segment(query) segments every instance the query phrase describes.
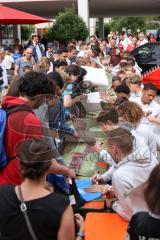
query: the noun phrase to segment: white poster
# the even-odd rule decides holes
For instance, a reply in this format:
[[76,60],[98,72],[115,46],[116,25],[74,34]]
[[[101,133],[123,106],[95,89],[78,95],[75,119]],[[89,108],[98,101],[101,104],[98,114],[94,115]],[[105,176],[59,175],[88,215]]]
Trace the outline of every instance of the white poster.
[[86,69],[87,73],[84,79],[85,81],[89,81],[93,83],[95,85],[104,86],[108,86],[109,84],[109,82],[106,74],[105,69],[101,68],[97,68],[85,66],[81,66],[85,69]]
[[89,93],[87,98],[88,99],[84,100],[81,101],[83,105],[87,112],[100,112],[102,110],[100,102],[101,101],[99,92],[92,92],[94,93]]

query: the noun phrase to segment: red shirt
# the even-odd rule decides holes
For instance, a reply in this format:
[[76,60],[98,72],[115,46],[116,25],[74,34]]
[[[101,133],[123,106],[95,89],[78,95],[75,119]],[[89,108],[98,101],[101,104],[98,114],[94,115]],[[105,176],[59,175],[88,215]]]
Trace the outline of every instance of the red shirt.
[[132,45],[128,45],[127,49],[128,51],[132,51],[137,47],[133,45]]
[[111,60],[112,65],[115,66],[119,64],[121,60],[121,55],[120,57],[121,51],[121,50],[115,47],[116,48],[110,48],[110,52]]
[[[17,144],[26,139],[31,139],[35,138],[42,137],[42,128],[41,123],[37,117],[35,116],[33,112],[23,111],[18,111],[9,115],[7,119],[7,122],[5,138],[5,148],[9,159],[15,157],[15,159],[11,160],[10,161],[7,165],[0,173],[0,184],[19,184],[23,181],[20,171],[19,165],[19,161],[16,157],[15,151]],[[8,109],[24,104],[27,105],[27,102],[17,97],[5,97],[2,103],[2,106],[4,106]]]

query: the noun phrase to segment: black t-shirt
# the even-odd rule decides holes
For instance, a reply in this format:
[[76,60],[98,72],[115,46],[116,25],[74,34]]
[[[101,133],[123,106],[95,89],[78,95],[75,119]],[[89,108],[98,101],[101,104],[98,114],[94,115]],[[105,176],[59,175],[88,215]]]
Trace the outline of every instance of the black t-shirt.
[[[69,200],[63,196],[59,194],[55,193],[51,193],[44,197],[34,200],[28,201],[26,202],[28,215],[31,222],[33,228],[38,240],[57,240],[57,235],[60,225],[61,218],[65,210],[69,204]],[[15,185],[1,185],[0,188],[0,239],[17,240],[32,240],[28,230],[23,214],[20,209],[21,202],[19,201],[15,192]],[[1,238],[5,236],[7,238]]]
[[160,218],[153,217],[153,216],[146,212],[138,212],[140,213],[136,213],[132,218],[129,224],[127,232],[128,234],[128,240],[160,240]]

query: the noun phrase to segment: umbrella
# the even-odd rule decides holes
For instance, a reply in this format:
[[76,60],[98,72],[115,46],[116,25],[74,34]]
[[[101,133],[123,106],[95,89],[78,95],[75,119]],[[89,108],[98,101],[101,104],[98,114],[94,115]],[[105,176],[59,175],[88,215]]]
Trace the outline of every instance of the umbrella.
[[3,25],[12,24],[34,24],[48,22],[51,20],[34,15],[24,12],[14,9],[6,7],[0,4],[0,24],[5,24]]

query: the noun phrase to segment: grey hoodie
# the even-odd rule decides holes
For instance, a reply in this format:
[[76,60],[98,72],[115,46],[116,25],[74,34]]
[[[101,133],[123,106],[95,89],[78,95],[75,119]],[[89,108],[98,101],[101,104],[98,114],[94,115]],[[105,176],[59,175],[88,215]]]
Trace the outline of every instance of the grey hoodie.
[[[126,199],[130,192],[131,191],[132,191],[137,187],[141,185],[146,182],[152,170],[158,163],[157,159],[156,158],[152,153],[149,158],[144,159],[144,158],[135,159],[132,161],[128,159],[128,156],[117,164],[115,164],[115,169],[113,173],[112,182],[113,189],[116,197],[117,199],[118,200],[114,202],[112,209],[120,215],[127,220],[130,220],[134,212],[134,210],[131,205],[130,207]],[[138,200],[137,202],[137,209],[138,207]]]
[[[142,161],[146,161],[146,159],[150,159],[151,153],[149,148],[146,144],[144,138],[138,135],[137,134],[133,129],[132,131],[131,131],[134,138],[133,145],[133,152],[129,155],[127,157],[129,161],[137,160],[140,159]],[[108,163],[110,163],[110,167],[109,170],[102,175],[101,176],[106,183],[111,180],[112,180],[112,176],[115,169],[116,169],[114,161],[108,152],[103,150],[103,155],[105,155],[105,156],[104,160]],[[100,151],[100,155],[101,157],[101,153]],[[112,167],[111,165],[112,162]]]

